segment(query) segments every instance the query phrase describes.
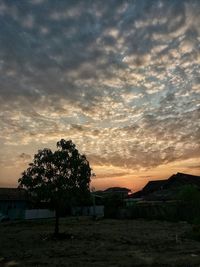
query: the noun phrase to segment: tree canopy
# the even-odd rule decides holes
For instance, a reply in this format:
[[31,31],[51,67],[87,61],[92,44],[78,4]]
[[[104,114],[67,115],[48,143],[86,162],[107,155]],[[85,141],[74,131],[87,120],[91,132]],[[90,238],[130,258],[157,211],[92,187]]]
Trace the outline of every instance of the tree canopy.
[[51,149],[45,148],[39,151],[34,156],[33,162],[29,164],[29,167],[22,173],[22,177],[18,180],[19,186],[26,189],[34,196],[41,200],[48,201],[55,210],[56,214],[55,234],[58,234],[59,230],[58,225],[59,213],[60,209],[66,201],[70,203],[78,199],[83,199],[89,192],[89,187],[91,176],[91,169],[88,161],[85,155],[81,155],[76,148],[75,144],[70,140],[61,139],[57,144],[57,150],[53,152]]

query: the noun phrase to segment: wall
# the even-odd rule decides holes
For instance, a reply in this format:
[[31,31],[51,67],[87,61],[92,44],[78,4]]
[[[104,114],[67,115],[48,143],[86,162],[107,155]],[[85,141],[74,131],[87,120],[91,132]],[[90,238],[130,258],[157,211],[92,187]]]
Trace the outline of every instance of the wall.
[[50,210],[46,209],[33,209],[29,210],[25,210],[25,212],[24,219],[28,219],[27,220],[31,219],[35,219],[50,218],[54,218],[55,216],[55,211]]

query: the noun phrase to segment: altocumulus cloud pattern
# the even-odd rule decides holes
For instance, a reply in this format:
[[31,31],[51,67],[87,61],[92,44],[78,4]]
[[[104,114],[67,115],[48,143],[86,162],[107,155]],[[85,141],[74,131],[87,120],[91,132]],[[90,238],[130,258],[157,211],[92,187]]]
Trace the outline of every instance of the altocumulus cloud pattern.
[[186,166],[191,171],[199,171],[200,151],[200,18],[200,0],[176,0],[104,1],[24,0],[18,1],[0,0],[0,109],[0,148],[1,180],[9,175],[14,181],[16,173],[20,172],[36,150],[42,147],[53,147],[58,138],[70,138],[75,142],[80,150],[87,154],[99,177],[136,177],[142,171],[177,162],[179,169]]

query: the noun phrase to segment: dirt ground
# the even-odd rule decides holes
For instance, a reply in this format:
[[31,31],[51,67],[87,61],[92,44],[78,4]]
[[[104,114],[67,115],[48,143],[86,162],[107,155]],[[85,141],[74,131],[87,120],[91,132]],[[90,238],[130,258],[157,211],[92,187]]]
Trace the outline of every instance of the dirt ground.
[[69,234],[70,238],[62,240],[51,240],[50,235],[54,225],[54,220],[47,220],[20,222],[0,223],[0,266],[61,266],[79,266],[83,267],[92,266],[154,266],[161,266],[187,267],[200,266],[200,242],[194,241],[186,238],[186,233],[192,228],[189,224],[182,222],[178,223],[174,223],[155,221],[133,220],[110,220],[106,219],[95,221],[89,218],[67,218],[61,220],[61,231]]

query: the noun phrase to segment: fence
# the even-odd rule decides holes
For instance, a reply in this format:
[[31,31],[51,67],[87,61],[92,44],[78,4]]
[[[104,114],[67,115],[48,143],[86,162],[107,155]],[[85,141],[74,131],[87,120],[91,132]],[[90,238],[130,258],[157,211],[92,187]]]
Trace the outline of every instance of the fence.
[[184,221],[192,222],[197,219],[200,219],[200,207],[192,205],[190,203],[174,201],[175,202],[155,202],[153,203],[149,202],[141,203],[137,203],[133,206],[122,209],[120,209],[119,213],[119,217],[122,218],[129,218],[134,219],[141,218],[153,220],[155,219],[158,220],[166,220],[173,221],[186,220]]

